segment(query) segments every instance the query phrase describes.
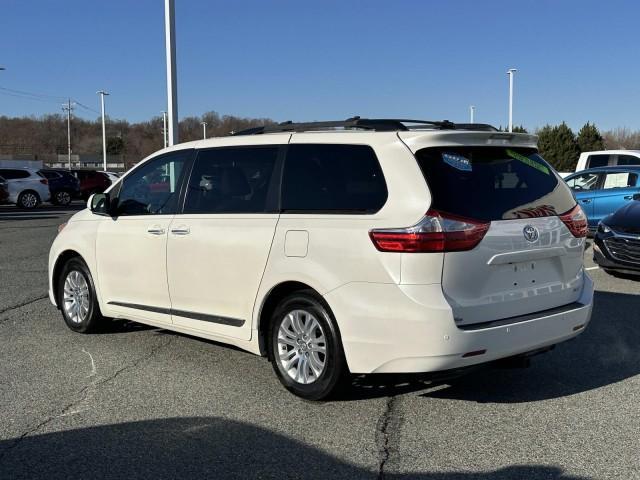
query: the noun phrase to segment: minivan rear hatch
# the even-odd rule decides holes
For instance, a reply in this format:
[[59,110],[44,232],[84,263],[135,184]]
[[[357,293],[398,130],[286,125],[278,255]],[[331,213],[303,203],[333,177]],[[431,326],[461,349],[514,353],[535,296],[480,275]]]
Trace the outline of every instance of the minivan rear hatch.
[[572,214],[583,215],[566,184],[538,154],[535,148],[503,145],[461,146],[421,147],[414,152],[432,196],[431,210],[487,223],[489,227],[479,244],[469,251],[445,252],[442,281],[443,291],[453,309],[457,325],[462,326],[521,316],[570,304],[578,299],[582,290],[584,231],[573,229],[571,222]]

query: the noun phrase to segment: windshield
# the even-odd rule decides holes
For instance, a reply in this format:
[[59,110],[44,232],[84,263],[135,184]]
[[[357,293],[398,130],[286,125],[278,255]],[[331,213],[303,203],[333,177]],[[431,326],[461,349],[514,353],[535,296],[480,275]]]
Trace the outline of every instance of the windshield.
[[549,165],[533,148],[483,147],[438,147],[419,150],[416,154],[418,162],[427,182],[433,198],[431,207],[438,210],[462,216],[486,221],[548,216],[562,214],[574,207],[575,201],[568,187]]

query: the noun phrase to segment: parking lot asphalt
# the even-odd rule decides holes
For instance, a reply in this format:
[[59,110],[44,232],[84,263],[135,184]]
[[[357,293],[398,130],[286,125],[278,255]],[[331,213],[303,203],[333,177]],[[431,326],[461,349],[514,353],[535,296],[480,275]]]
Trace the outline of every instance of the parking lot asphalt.
[[81,204],[70,209],[41,207],[33,213],[0,206],[0,478],[412,478],[442,480],[501,479],[640,479],[640,282],[612,277],[594,267],[589,249],[584,260],[597,288],[592,322],[584,335],[534,359],[530,368],[514,370],[488,368],[448,382],[435,382],[421,376],[368,376],[355,378],[352,387],[339,400],[323,403],[304,402],[283,390],[265,359],[216,343],[119,320],[105,334],[83,335],[69,331],[47,297],[47,255],[58,226]]

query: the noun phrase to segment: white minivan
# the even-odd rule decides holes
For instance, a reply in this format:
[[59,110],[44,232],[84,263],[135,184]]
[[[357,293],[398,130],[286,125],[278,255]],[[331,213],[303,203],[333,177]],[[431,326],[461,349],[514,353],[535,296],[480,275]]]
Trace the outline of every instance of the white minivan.
[[310,399],[326,398],[348,373],[436,372],[544,351],[583,332],[590,319],[594,285],[582,266],[587,226],[586,217],[557,173],[536,153],[536,136],[499,132],[487,125],[354,118],[345,121],[274,125],[166,148],[139,163],[106,192],[89,199],[89,208],[74,215],[61,229],[51,248],[49,262],[49,298],[61,310],[67,326],[77,332],[95,331],[108,318],[122,318],[230,344],[269,358],[280,381],[295,394]]

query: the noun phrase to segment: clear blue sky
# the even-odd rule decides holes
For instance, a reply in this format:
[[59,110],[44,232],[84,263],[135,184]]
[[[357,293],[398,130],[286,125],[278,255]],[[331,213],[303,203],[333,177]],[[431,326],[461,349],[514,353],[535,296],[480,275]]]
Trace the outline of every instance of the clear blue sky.
[[[345,118],[351,115],[405,117],[467,121],[469,104],[476,104],[476,121],[506,125],[508,92],[507,67],[517,67],[514,121],[529,128],[564,121],[576,129],[589,119],[604,130],[621,126],[640,128],[640,1],[465,0],[415,1],[242,1],[176,0],[179,116],[197,115],[210,110],[242,116],[269,117],[278,120],[311,120]],[[74,98],[91,108],[99,111],[97,89],[108,89],[107,110],[111,117],[142,121],[166,109],[163,0],[0,0],[0,64],[8,69],[0,73],[0,87]],[[38,101],[10,96],[0,89],[0,114],[14,116],[61,112],[58,100]],[[95,119],[93,112],[79,109],[77,114]]]

